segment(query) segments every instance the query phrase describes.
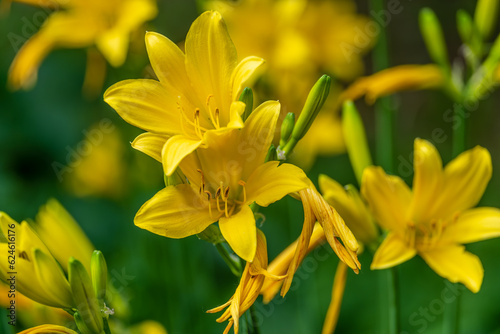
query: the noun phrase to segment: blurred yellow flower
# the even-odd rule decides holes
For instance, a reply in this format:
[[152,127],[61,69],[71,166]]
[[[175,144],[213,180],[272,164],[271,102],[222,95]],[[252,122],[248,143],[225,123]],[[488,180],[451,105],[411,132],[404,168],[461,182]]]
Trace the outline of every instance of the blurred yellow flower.
[[217,322],[223,322],[228,320],[229,322],[223,334],[228,333],[234,323],[234,333],[238,334],[239,328],[239,319],[253,304],[259,295],[265,279],[279,280],[284,277],[272,275],[266,270],[268,265],[267,245],[265,237],[261,230],[257,230],[257,251],[252,262],[247,262],[236,291],[229,301],[222,305],[206,312],[211,313],[215,313],[221,311],[227,307],[223,314],[217,320]]
[[[52,255],[47,247],[32,229],[27,222],[18,223],[4,213],[0,211],[0,227],[2,234],[2,240],[0,244],[0,279],[9,285],[14,284],[17,291],[34,300],[42,304],[54,307],[63,308],[72,308],[74,304],[69,283],[60,265]],[[9,258],[9,245],[15,245],[15,261],[11,261],[13,257]],[[9,244],[7,240],[15,242]],[[14,235],[14,239],[10,238]],[[17,274],[10,274],[13,272]]]
[[103,132],[101,127],[94,125],[85,133],[90,134],[77,146],[88,147],[88,154],[81,154],[78,161],[73,164],[72,168],[68,171],[67,176],[64,180],[69,191],[78,196],[104,196],[115,198],[122,196],[124,193],[126,185],[126,162],[124,158],[125,148],[118,129],[115,127],[110,131]]
[[480,259],[476,256],[466,251],[462,244],[469,243],[500,236],[500,209],[485,207],[473,208],[479,201],[491,177],[492,171],[491,157],[487,150],[478,146],[461,154],[453,160],[443,169],[441,158],[433,145],[425,140],[416,139],[414,147],[414,169],[413,192],[399,177],[387,175],[380,167],[368,167],[363,174],[362,193],[378,223],[390,232],[375,253],[371,269],[382,269],[395,266],[410,259],[418,253],[436,273],[452,282],[460,282],[473,292],[478,292],[482,283],[484,272]]
[[[114,85],[107,90],[104,96],[105,101],[113,107],[124,120],[149,132],[137,138],[143,140],[162,140],[164,144],[161,155],[165,173],[170,176],[185,157],[199,147],[207,147],[210,143],[208,136],[244,126],[240,115],[244,110],[245,105],[237,101],[243,89],[252,83],[255,71],[263,62],[262,58],[248,57],[238,63],[236,51],[219,12],[210,11],[202,14],[193,23],[187,35],[185,45],[185,54],[171,41],[162,35],[155,33],[146,33],[146,44],[151,64],[159,80],[125,80]],[[161,136],[169,136],[168,140]]]
[[47,19],[40,30],[27,41],[19,51],[12,64],[9,73],[9,84],[14,89],[28,89],[36,83],[38,69],[42,61],[53,48],[85,48],[95,45],[100,52],[112,66],[117,67],[124,63],[127,53],[131,33],[144,23],[157,15],[156,0],[109,0],[105,1],[93,0],[86,1],[78,0],[46,0],[42,1],[34,0],[16,0],[19,2],[52,9],[56,9]]
[[[279,99],[283,106],[283,117],[289,112],[299,114],[306,98],[308,90],[324,72],[337,79],[349,81],[363,73],[362,56],[372,47],[374,40],[366,31],[369,19],[356,13],[355,3],[349,0],[319,1],[295,0],[244,0],[236,2],[230,1],[210,0],[205,2],[205,7],[220,10],[226,21],[233,40],[241,56],[254,55],[262,57],[267,61],[266,84],[258,91],[259,95]],[[340,153],[345,150],[336,102],[337,97],[336,88],[332,88],[331,96],[324,109],[305,137],[299,142],[291,159],[300,166],[307,169],[311,167],[317,155],[330,155]]]
[[[212,223],[219,221],[219,226],[222,234],[236,254],[248,262],[252,261],[255,255],[257,243],[256,227],[254,215],[249,205],[255,202],[261,206],[267,206],[288,194],[308,187],[310,181],[301,169],[291,164],[280,164],[276,161],[264,162],[274,134],[280,108],[279,102],[268,101],[255,109],[246,121],[244,127],[238,131],[212,131],[205,134],[208,148],[199,148],[184,159],[179,167],[190,183],[169,186],[160,191],[140,208],[135,218],[135,224],[154,233],[172,238],[181,238],[200,233]],[[151,145],[143,152],[158,157],[162,149],[162,141],[157,141],[156,146]]]
[[20,334],[78,334],[78,333],[68,328],[61,326],[49,324],[45,324],[47,325],[42,325],[35,327],[27,329],[21,332],[18,333]]
[[341,94],[340,98],[342,101],[349,100],[356,100],[364,95],[369,104],[373,104],[378,98],[396,93],[401,91],[410,90],[436,89],[444,87],[445,79],[441,69],[436,65],[430,64],[428,65],[401,65],[386,69],[369,76],[360,78],[352,84]]

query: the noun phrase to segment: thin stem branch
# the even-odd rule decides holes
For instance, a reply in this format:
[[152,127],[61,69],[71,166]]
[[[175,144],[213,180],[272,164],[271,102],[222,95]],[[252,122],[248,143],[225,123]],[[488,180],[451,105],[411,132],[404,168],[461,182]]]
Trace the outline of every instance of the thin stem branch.
[[225,247],[223,243],[219,243],[215,244],[217,250],[223,259],[229,267],[231,271],[235,276],[240,277],[242,272],[242,268],[239,259],[235,256],[229,253],[228,249]]

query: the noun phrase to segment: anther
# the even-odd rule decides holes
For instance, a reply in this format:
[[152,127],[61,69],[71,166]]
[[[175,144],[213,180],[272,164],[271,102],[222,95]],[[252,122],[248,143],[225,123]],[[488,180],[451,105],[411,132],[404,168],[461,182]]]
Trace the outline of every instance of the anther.
[[246,183],[242,180],[241,180],[237,183],[243,187],[243,203],[246,203],[246,188],[245,190]]
[[211,202],[211,193],[209,191],[205,190],[204,192],[207,196],[208,203],[209,209],[209,213],[210,217],[212,217]]
[[218,128],[220,127],[219,118],[220,113],[218,108],[216,108],[215,111],[215,117],[216,127]]
[[205,192],[205,184],[204,175],[201,169],[197,169],[197,173],[198,171],[201,175],[201,180],[200,191],[200,195],[203,192]]

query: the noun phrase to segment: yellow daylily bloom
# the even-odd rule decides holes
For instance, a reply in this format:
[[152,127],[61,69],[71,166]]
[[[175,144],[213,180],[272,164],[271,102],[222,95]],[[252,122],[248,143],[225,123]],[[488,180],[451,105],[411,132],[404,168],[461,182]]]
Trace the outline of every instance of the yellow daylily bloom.
[[146,44],[151,64],[159,81],[149,79],[137,80],[125,80],[114,85],[107,90],[104,96],[105,101],[113,107],[124,120],[153,134],[170,137],[163,142],[162,162],[167,175],[171,175],[178,166],[182,159],[199,147],[208,147],[211,137],[218,133],[242,127],[243,123],[240,115],[244,110],[244,104],[237,101],[243,89],[252,83],[256,69],[263,63],[263,59],[255,57],[247,57],[238,63],[236,51],[221,15],[214,11],[208,11],[199,16],[192,25],[187,35],[185,43],[185,54],[172,41],[157,33],[146,33]]
[[[222,234],[236,254],[249,263],[254,259],[256,248],[256,229],[254,215],[249,205],[255,202],[261,206],[267,206],[288,194],[308,187],[310,181],[301,169],[291,164],[280,164],[276,161],[265,162],[265,158],[273,138],[280,109],[280,103],[273,101],[268,101],[255,109],[246,121],[244,126],[240,131],[206,132],[207,148],[199,148],[184,159],[179,167],[190,183],[169,186],[160,191],[140,208],[135,218],[135,224],[154,233],[172,238],[181,238],[200,233],[211,224],[218,221]],[[162,149],[161,141],[148,140],[149,146],[144,152],[156,157]]]
[[365,95],[366,100],[369,104],[373,104],[378,98],[396,93],[401,91],[410,90],[436,89],[444,87],[446,81],[442,71],[439,66],[432,64],[426,65],[402,65],[383,70],[370,76],[360,78],[348,87],[341,95],[340,100],[344,101],[349,100],[355,100]]
[[80,197],[91,196],[103,196],[116,198],[124,194],[126,183],[124,182],[126,175],[125,146],[118,129],[112,125],[105,130],[100,124],[92,126],[86,133],[86,138],[80,143],[75,151],[79,154],[79,159],[68,166],[61,170],[61,175],[65,184],[70,192]]
[[491,177],[492,171],[491,157],[487,150],[478,146],[461,154],[453,160],[443,169],[440,155],[432,144],[424,140],[416,139],[414,147],[414,168],[413,191],[398,177],[388,175],[379,167],[368,167],[363,174],[362,193],[379,225],[390,232],[375,253],[371,269],[382,269],[395,266],[412,258],[417,254],[439,275],[453,282],[460,282],[473,292],[478,292],[482,283],[484,272],[480,259],[476,256],[466,251],[462,244],[474,242],[500,236],[500,209],[485,207],[473,208],[479,201]]
[[[357,14],[355,3],[349,0],[324,0],[318,1],[296,0],[244,0],[236,2],[215,0],[205,2],[205,7],[220,10],[226,21],[233,40],[241,56],[256,55],[266,59],[266,85],[257,90],[260,96],[266,96],[279,99],[283,106],[283,119],[287,112],[295,112],[297,120],[310,88],[321,75],[326,73],[337,79],[349,81],[363,73],[363,63],[361,57],[373,46],[374,36],[364,31],[370,22],[367,17]],[[315,161],[317,155],[330,155],[343,153],[345,149],[336,101],[338,95],[332,90],[329,100],[306,135],[295,148],[295,152],[290,158],[296,164],[305,169],[309,169]],[[276,136],[275,145],[280,139]]]
[[239,328],[239,319],[253,304],[259,295],[265,278],[276,280],[281,280],[283,277],[272,275],[266,270],[268,265],[267,245],[265,237],[261,230],[257,230],[257,251],[252,262],[247,262],[238,286],[234,295],[223,305],[207,311],[207,313],[214,313],[219,312],[228,307],[217,321],[218,322],[230,321],[229,322],[223,334],[227,334],[234,324],[234,333],[238,334]]
[[90,274],[90,262],[93,251],[95,248],[76,221],[74,219],[56,199],[50,199],[46,204],[41,207],[34,222],[31,227],[37,234],[57,261],[61,264],[63,269],[67,272],[67,265],[70,258],[73,257],[83,263],[86,269]]
[[11,66],[9,73],[9,84],[14,89],[28,89],[36,83],[38,68],[43,60],[53,48],[83,48],[95,45],[100,52],[112,66],[117,67],[124,63],[127,53],[131,33],[136,30],[144,23],[157,15],[156,0],[113,0],[103,1],[95,0],[85,1],[79,0],[53,1],[17,0],[20,2],[32,5],[56,9],[46,20],[40,30],[27,41],[18,52]]
[[42,325],[35,327],[27,329],[21,332],[18,333],[20,334],[78,334],[78,333],[66,327],[55,325],[49,324],[45,324],[47,325]]
[[[15,284],[16,290],[33,300],[45,305],[61,308],[70,308],[74,306],[71,290],[68,282],[63,271],[46,246],[38,236],[25,221],[20,224],[15,221],[6,214],[0,211],[0,229],[3,236],[0,246],[0,279],[8,284]],[[9,250],[9,244],[7,241],[11,235],[15,235],[15,263],[8,262]],[[10,274],[13,272],[17,274]]]

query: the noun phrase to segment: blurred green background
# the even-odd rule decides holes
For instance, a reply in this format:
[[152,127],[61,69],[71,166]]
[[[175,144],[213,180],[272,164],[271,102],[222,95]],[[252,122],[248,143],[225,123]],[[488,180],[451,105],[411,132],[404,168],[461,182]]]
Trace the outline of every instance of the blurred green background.
[[[227,324],[216,324],[217,314],[206,314],[205,311],[226,302],[234,292],[238,283],[212,245],[192,237],[180,240],[166,239],[135,227],[132,220],[139,207],[164,186],[161,165],[128,145],[141,131],[124,122],[101,98],[90,100],[83,98],[81,92],[86,62],[86,50],[56,50],[47,57],[40,68],[37,85],[32,91],[11,93],[6,88],[7,72],[16,52],[6,36],[12,32],[20,35],[25,26],[25,18],[30,20],[40,9],[14,3],[9,15],[4,15],[0,21],[0,113],[0,209],[19,221],[34,217],[39,207],[50,197],[56,197],[77,220],[97,248],[104,252],[111,275],[124,272],[131,279],[117,286],[129,300],[131,309],[130,324],[149,319],[160,321],[170,333],[221,333]],[[268,305],[263,305],[259,298],[256,304],[261,333],[319,333],[330,299],[331,287],[338,259],[323,247],[318,253],[311,254],[299,272],[285,301],[278,297]],[[60,183],[53,166],[54,161],[68,165],[67,156],[85,137],[84,130],[104,119],[111,120],[124,145],[122,160],[124,170],[119,193],[112,196],[76,196],[65,183],[71,172],[64,174]],[[403,12],[394,16],[388,26],[391,65],[430,62],[418,29],[418,11],[425,6],[433,8],[442,22],[451,57],[455,57],[460,44],[455,25],[455,12],[461,8],[473,13],[476,1],[445,1],[403,0]],[[447,286],[446,281],[437,275],[418,257],[398,267],[400,282],[401,327],[405,333],[441,333],[443,315],[441,293]],[[396,94],[396,168],[404,172],[410,163],[414,137],[430,139],[434,128],[442,128],[450,139],[450,124],[443,119],[443,113],[454,106],[441,92],[422,91]],[[483,286],[477,295],[463,289],[458,292],[461,296],[461,333],[500,333],[500,240],[495,239],[470,245],[466,248],[481,258],[485,271]],[[384,306],[378,293],[380,281],[385,273],[369,271],[371,255],[367,252],[361,256],[362,269],[359,275],[349,273],[337,333],[378,333]],[[500,189],[500,114],[498,110],[500,92],[495,92],[473,112],[469,122],[467,149],[480,144],[493,154],[493,177],[480,204],[499,207]],[[261,211],[267,217],[263,228],[268,240],[269,259],[273,258],[299,235],[302,224],[302,208],[298,201],[288,198]],[[195,2],[184,0],[165,0],[159,2],[159,15],[146,29],[160,32],[176,42],[182,41],[191,23],[199,15]],[[145,77],[148,60],[143,47],[132,50],[125,65],[117,69],[109,67],[104,89],[120,80]],[[344,184],[356,182],[346,155],[320,159],[308,174],[316,183],[318,174],[324,173]],[[369,140],[373,143],[374,136],[372,108],[359,101],[358,105],[367,128]],[[451,157],[451,139],[439,143],[434,142],[446,163]],[[369,15],[369,3],[357,0],[359,11]],[[372,73],[369,54],[366,58],[366,74]],[[422,314],[424,308],[430,309],[427,320]],[[407,172],[405,179],[411,185],[411,175]]]

